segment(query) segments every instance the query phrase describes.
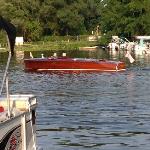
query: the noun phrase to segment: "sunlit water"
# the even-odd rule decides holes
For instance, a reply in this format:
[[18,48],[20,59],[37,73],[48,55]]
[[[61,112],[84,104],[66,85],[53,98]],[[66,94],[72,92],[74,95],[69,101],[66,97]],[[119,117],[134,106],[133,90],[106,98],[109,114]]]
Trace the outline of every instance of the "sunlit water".
[[[32,93],[36,95],[38,100],[37,117],[37,139],[38,149],[49,150],[125,150],[149,150],[150,144],[150,65],[150,56],[133,56],[137,60],[133,65],[128,64],[128,60],[124,59],[122,55],[113,56],[101,51],[88,53],[82,52],[79,53],[70,51],[68,55],[76,57],[99,58],[126,60],[127,66],[127,71],[120,73],[94,73],[86,74],[88,73],[72,74],[47,74],[25,73],[23,69],[23,65],[21,59],[23,55],[16,56],[13,60],[9,70],[10,90],[11,93]],[[0,53],[0,77],[2,78],[7,56],[5,53]],[[40,56],[40,53],[32,53],[35,54]],[[47,52],[43,53],[48,56]],[[29,56],[28,52],[25,57]]]

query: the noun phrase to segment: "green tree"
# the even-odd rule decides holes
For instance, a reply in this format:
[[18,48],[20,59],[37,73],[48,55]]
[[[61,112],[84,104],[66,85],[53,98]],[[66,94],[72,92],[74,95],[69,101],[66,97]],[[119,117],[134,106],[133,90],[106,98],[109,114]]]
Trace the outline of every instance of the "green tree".
[[40,18],[42,23],[43,21],[43,27],[45,32],[49,34],[60,35],[68,35],[66,34],[73,35],[84,34],[89,31],[94,29],[98,24],[100,15],[99,5],[96,4],[100,3],[100,1],[92,0],[43,0],[41,4],[42,4],[42,6],[40,10]]
[[137,35],[145,35],[149,33],[149,30],[150,22],[148,18],[150,13],[150,1],[148,0],[108,0],[103,7],[101,14],[102,12],[102,20],[101,24],[103,33],[106,33],[112,35],[118,35],[122,36],[123,35],[127,37],[131,37]]
[[10,20],[17,28],[17,35],[22,36],[24,36],[25,40],[36,40],[40,38],[41,33],[42,29],[39,22],[39,2],[38,2],[35,0],[32,1],[32,2],[29,0],[5,0],[1,1],[0,9],[0,13],[6,18]]

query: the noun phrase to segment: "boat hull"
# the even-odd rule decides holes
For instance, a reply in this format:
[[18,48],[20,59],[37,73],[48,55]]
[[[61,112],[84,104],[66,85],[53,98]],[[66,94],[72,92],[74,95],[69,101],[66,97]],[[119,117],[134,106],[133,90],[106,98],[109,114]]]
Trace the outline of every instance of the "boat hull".
[[38,72],[49,71],[83,71],[89,72],[98,71],[104,71],[109,72],[124,71],[125,69],[125,64],[124,62],[116,61],[101,60],[95,59],[90,59],[70,58],[34,58],[30,59],[26,59],[24,60],[25,68],[26,71],[34,71]]

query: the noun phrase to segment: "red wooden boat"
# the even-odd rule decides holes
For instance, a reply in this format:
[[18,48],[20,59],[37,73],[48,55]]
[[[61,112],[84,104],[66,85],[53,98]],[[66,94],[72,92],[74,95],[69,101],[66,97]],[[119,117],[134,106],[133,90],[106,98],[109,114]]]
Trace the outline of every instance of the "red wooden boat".
[[82,71],[88,72],[92,71],[93,72],[102,71],[111,72],[124,71],[125,69],[125,63],[120,61],[101,60],[97,59],[91,59],[77,58],[59,57],[53,58],[49,57],[51,58],[34,58],[26,59],[24,60],[25,68],[26,71],[44,72],[53,71],[67,71],[80,72],[84,72]]

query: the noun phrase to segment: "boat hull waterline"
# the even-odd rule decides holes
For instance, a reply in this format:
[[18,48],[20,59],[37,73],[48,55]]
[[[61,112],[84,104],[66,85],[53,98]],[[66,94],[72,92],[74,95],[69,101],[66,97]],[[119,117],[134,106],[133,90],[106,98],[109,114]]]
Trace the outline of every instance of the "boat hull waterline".
[[101,60],[95,59],[91,59],[75,58],[71,58],[62,57],[58,58],[37,58],[25,59],[24,61],[25,67],[25,71],[34,71],[38,72],[53,71],[69,71],[74,72],[78,71],[85,72],[94,72],[92,71],[101,72],[113,72],[124,71],[125,69],[125,63],[120,61]]

